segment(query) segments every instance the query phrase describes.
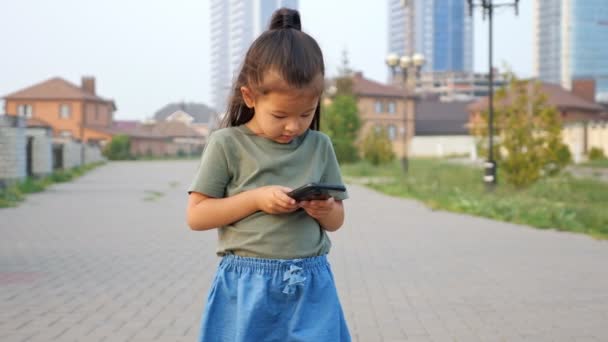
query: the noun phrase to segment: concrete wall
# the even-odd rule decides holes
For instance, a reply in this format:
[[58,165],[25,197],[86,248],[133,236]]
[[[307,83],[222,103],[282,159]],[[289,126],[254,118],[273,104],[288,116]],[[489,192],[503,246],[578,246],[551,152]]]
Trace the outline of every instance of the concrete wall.
[[464,136],[416,136],[414,137],[409,151],[411,156],[426,157],[443,157],[453,155],[465,155],[475,157],[475,142],[472,136],[462,135]]
[[603,150],[604,154],[608,156],[608,121],[602,122],[591,122],[588,126],[588,149],[595,147],[599,148]]
[[32,170],[33,176],[39,177],[49,175],[52,171],[52,129],[37,127],[35,128],[26,128],[26,135],[33,138],[32,155]]
[[4,115],[0,115],[0,186],[5,183],[24,179],[26,176],[26,141],[25,120],[22,118]]
[[71,138],[64,138],[56,137],[52,139],[54,144],[59,144],[63,146],[63,169],[70,169],[77,166],[81,165],[81,146],[80,142],[72,140]]
[[81,143],[71,140],[64,144],[64,168],[69,169],[81,165],[82,161],[82,154]]
[[565,123],[562,132],[562,137],[563,141],[568,147],[572,155],[573,160],[575,163],[579,163],[583,161],[583,157],[585,153],[584,149],[585,145],[585,130],[583,122],[577,122],[573,123]]
[[89,164],[103,161],[106,159],[102,156],[102,152],[101,149],[98,145],[94,144],[88,144],[86,145],[85,146],[85,164]]

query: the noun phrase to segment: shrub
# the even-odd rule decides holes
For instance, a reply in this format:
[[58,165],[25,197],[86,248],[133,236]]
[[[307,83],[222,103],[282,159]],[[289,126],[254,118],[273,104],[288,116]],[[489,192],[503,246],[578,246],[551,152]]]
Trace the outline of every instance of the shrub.
[[379,129],[371,129],[365,137],[362,144],[362,154],[364,159],[369,161],[371,164],[376,165],[384,164],[392,161],[395,157],[392,149],[392,145],[387,133],[386,129],[383,128]]
[[606,158],[606,157],[603,150],[602,149],[597,147],[594,147],[590,149],[589,154],[589,160],[601,160]]

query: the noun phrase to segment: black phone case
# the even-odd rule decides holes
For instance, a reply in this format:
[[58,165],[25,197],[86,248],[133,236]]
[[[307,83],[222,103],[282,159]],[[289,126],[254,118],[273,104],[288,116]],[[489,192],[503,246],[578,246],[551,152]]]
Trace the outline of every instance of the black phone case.
[[321,200],[325,200],[331,197],[334,197],[346,191],[345,187],[340,185],[336,185],[313,183],[309,183],[288,193],[288,195],[298,201]]

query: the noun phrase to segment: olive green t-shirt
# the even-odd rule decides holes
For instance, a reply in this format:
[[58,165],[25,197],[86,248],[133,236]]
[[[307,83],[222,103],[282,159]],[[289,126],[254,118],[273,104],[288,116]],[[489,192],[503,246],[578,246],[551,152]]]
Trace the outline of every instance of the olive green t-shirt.
[[[230,197],[242,192],[269,185],[280,185],[294,189],[308,183],[315,182],[343,185],[338,163],[329,137],[323,133],[309,129],[286,145],[256,135],[245,125],[220,129],[212,133],[205,148],[197,173],[188,192],[198,192],[214,198]],[[218,229],[219,241],[217,254],[222,256],[229,252],[240,256],[281,259],[301,258],[328,254],[331,243],[324,229],[320,227],[319,223],[302,209],[291,213],[275,215],[259,211]],[[346,192],[336,200],[349,198]]]

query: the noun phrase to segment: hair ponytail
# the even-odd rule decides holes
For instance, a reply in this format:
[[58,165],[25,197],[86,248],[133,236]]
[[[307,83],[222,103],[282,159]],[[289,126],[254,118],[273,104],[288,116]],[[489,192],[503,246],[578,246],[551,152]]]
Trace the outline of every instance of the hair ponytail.
[[[221,127],[237,126],[248,122],[255,114],[254,109],[246,107],[241,92],[241,87],[249,87],[255,94],[264,95],[274,91],[280,91],[307,88],[311,89],[321,97],[324,86],[324,64],[322,52],[316,41],[309,35],[301,31],[301,22],[299,12],[293,9],[281,8],[273,13],[268,30],[264,32],[252,43],[247,52],[240,71],[231,89],[231,95],[228,103],[227,112],[222,121]],[[271,70],[279,74],[281,78],[289,88],[281,87],[265,81],[266,73]],[[320,104],[318,105],[310,128],[318,131],[320,120]]]
[[276,11],[275,11],[270,21],[269,30],[286,29],[293,29],[301,31],[301,24],[299,12],[295,10],[287,8],[282,8]]

